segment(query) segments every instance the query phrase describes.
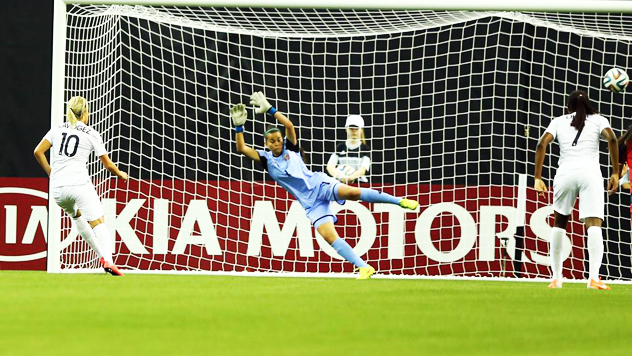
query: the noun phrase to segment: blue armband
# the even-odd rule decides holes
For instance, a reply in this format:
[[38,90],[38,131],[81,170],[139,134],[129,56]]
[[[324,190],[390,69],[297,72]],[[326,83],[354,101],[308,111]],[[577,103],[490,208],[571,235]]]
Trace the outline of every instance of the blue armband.
[[274,116],[277,111],[277,109],[276,108],[272,106],[267,112],[270,116]]
[[236,126],[235,128],[235,132],[238,133],[243,132],[244,130],[243,125],[241,126]]

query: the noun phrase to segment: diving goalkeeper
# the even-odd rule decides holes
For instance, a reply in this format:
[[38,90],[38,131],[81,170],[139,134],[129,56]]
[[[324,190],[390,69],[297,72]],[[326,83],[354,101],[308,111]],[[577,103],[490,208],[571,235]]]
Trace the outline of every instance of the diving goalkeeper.
[[420,205],[417,201],[399,198],[370,188],[351,187],[336,180],[321,172],[313,172],[309,170],[303,161],[300,154],[299,144],[293,124],[289,119],[270,104],[262,92],[255,92],[250,98],[250,104],[255,107],[255,112],[259,114],[267,114],[273,117],[285,127],[285,139],[278,127],[272,126],[264,132],[265,145],[269,150],[256,150],[246,145],[243,133],[243,126],[247,119],[246,105],[242,104],[234,105],[230,110],[230,114],[235,127],[236,150],[255,162],[259,162],[272,178],[296,198],[306,211],[307,215],[314,227],[327,242],[335,249],[338,254],[357,267],[359,271],[358,279],[368,279],[375,273],[375,269],[358,256],[347,242],[340,238],[334,226],[337,219],[331,208],[331,202],[336,201],[340,204],[344,204],[346,200],[359,200],[375,203],[389,203],[413,210]]

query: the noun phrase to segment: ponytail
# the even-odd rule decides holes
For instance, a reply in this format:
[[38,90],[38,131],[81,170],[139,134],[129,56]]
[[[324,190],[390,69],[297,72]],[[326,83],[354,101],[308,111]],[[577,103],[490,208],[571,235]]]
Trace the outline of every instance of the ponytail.
[[361,128],[361,140],[362,144],[366,145],[366,138],[364,128]]
[[571,126],[575,127],[578,131],[583,129],[586,119],[588,115],[598,114],[598,112],[590,100],[585,92],[580,90],[577,90],[572,92],[569,96],[567,104],[567,108],[569,113],[575,113],[571,123]]
[[75,96],[70,99],[67,104],[67,119],[71,126],[71,127],[75,127],[78,120],[82,118],[88,108],[87,100],[83,97],[79,96]]
[[307,155],[305,151],[302,147],[299,147],[300,155],[304,163],[307,165],[309,164],[309,159],[308,161]]

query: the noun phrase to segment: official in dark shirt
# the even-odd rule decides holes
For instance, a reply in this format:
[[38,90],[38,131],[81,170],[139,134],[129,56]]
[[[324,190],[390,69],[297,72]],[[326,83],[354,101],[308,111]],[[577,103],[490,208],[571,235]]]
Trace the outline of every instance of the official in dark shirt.
[[345,141],[337,146],[336,152],[331,155],[326,167],[328,174],[346,184],[356,182],[356,181],[365,183],[369,181],[367,175],[371,165],[370,148],[366,143],[366,139],[364,129],[364,119],[358,115],[350,115],[347,119],[345,126],[347,137]]

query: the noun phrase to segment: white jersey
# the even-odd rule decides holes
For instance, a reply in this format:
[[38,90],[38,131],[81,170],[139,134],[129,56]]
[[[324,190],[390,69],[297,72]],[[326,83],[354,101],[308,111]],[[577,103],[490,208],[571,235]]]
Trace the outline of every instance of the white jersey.
[[589,169],[589,170],[600,171],[599,162],[599,140],[604,129],[611,127],[608,120],[604,117],[598,114],[592,115],[588,115],[585,121],[585,125],[578,138],[578,130],[570,124],[575,114],[573,113],[554,118],[545,131],[553,135],[554,139],[557,139],[560,149],[560,158],[558,164],[558,172],[562,170]]
[[52,145],[51,152],[52,164],[50,178],[50,187],[53,188],[65,186],[73,186],[91,183],[86,165],[92,151],[94,151],[97,158],[107,153],[101,137],[98,132],[81,122],[77,122],[75,128],[71,127],[70,123],[67,122],[57,127],[53,128],[45,135],[44,139],[48,140]]

